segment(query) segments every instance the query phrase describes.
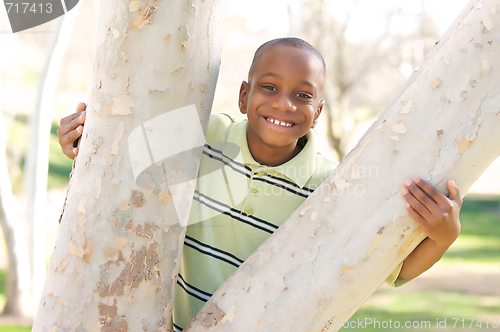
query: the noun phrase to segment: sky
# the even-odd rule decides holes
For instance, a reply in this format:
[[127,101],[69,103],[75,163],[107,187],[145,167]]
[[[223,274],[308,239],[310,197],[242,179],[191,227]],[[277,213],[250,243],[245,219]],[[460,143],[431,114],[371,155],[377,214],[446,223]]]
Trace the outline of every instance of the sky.
[[[423,5],[431,12],[441,33],[449,26],[469,1],[470,0],[374,0],[359,0],[355,1],[337,0],[329,0],[330,8],[340,19],[352,5],[353,1],[358,3],[355,7],[356,16],[350,36],[354,41],[367,33],[366,27],[370,25],[370,31],[375,33],[383,28],[380,18],[384,12],[401,6],[407,13],[416,14],[420,12]],[[243,17],[247,20],[249,29],[257,31],[263,29],[267,29],[278,34],[286,34],[289,28],[288,11],[287,5],[298,7],[300,0],[231,0],[229,12]],[[2,4],[0,7],[0,20],[5,21],[7,17],[5,8]],[[3,24],[3,33],[8,32]]]
[[[435,22],[441,34],[447,29],[469,1],[464,0],[359,0],[354,9],[356,14],[354,19],[352,28],[348,35],[351,41],[356,41],[366,35],[368,31],[366,27],[370,27],[369,31],[375,34],[383,29],[383,20],[380,19],[385,12],[400,7],[409,14],[419,14],[423,5],[433,16]],[[298,6],[299,0],[254,0],[250,1],[246,0],[232,0],[229,9],[231,13],[241,16],[247,19],[249,29],[258,30],[266,28],[278,34],[287,34],[289,26],[287,3],[292,6]],[[334,12],[341,20],[352,5],[353,1],[337,0],[329,0],[330,11]],[[400,23],[404,25],[405,21]]]

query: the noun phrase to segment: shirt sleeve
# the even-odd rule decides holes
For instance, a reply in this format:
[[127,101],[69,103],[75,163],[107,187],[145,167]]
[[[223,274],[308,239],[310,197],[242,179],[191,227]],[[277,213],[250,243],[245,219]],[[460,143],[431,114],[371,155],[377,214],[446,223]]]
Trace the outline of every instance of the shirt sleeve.
[[404,262],[403,260],[389,276],[385,281],[385,283],[394,288],[400,287],[414,279],[404,279],[398,278],[400,272],[402,268]]

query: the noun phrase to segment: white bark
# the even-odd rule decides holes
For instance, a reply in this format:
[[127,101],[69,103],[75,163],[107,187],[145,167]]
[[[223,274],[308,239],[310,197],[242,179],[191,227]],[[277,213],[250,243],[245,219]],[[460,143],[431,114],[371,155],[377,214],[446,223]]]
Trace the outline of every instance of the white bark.
[[[177,2],[164,0],[134,1],[111,0],[100,2],[97,52],[93,88],[87,110],[87,117],[79,153],[73,173],[59,232],[34,326],[33,331],[64,330],[139,331],[143,330],[166,331],[170,329],[173,293],[184,233],[177,216],[185,216],[190,209],[190,200],[184,197],[178,201],[171,189],[188,170],[196,174],[196,160],[179,157],[172,161],[160,162],[157,153],[169,154],[185,142],[164,139],[171,134],[180,137],[189,131],[177,123],[168,123],[162,128],[154,127],[155,119],[163,119],[177,109],[194,110],[202,126],[206,128],[220,62],[223,22],[227,0],[192,0]],[[136,177],[138,168],[151,158],[159,169],[167,167],[166,180],[156,177],[155,166]],[[188,185],[174,187],[178,192],[189,193],[192,189],[192,181],[185,181]],[[139,158],[145,152],[144,160]]]
[[[185,331],[322,331],[329,321],[339,323],[347,320],[425,236],[406,211],[403,198],[398,194],[404,179],[419,176],[429,181],[446,193],[446,179],[453,178],[464,194],[490,163],[500,155],[500,40],[500,4],[498,0],[475,0],[470,3],[375,123],[331,176],[304,203],[215,293]],[[314,328],[314,321],[323,322],[321,328]],[[330,326],[329,331],[336,331],[339,327]]]

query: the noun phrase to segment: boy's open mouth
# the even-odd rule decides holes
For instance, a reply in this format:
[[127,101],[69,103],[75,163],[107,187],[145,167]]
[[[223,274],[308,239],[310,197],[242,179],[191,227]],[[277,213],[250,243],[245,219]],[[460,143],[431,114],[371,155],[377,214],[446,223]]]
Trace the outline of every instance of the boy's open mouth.
[[290,127],[294,125],[293,123],[280,121],[269,117],[265,117],[265,118],[267,121],[272,123],[278,125],[286,127]]

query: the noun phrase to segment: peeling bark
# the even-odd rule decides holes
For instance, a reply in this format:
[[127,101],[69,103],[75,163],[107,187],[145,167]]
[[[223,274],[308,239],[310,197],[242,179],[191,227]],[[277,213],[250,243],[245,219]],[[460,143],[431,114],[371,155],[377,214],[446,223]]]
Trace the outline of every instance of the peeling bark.
[[[416,246],[424,237],[423,232],[405,211],[403,198],[398,194],[404,179],[419,176],[431,182],[442,192],[446,192],[446,180],[452,177],[464,195],[479,176],[500,154],[500,39],[500,6],[497,0],[473,0],[469,4],[378,119],[334,172],[303,204],[217,291],[184,331],[326,331],[327,322],[334,318],[336,322],[346,321]],[[316,321],[323,323],[321,328],[306,328]],[[333,325],[327,331],[338,331]]]
[[[196,174],[200,155],[190,154],[175,159],[176,169],[168,168],[168,162],[161,158],[148,159],[159,151],[167,154],[180,143],[168,139],[170,132],[178,135],[182,125],[174,122],[160,128],[147,126],[148,121],[189,106],[199,117],[201,137],[207,125],[218,73],[226,0],[175,2],[163,0],[131,1],[101,1],[97,53],[94,71],[94,82],[87,108],[87,117],[79,152],[71,179],[55,249],[50,264],[33,331],[71,330],[78,331],[171,331],[171,311],[178,265],[185,229],[181,227],[179,217],[188,214],[190,202],[186,196],[192,186],[182,189],[182,183],[188,169]],[[130,137],[135,129],[149,145],[144,150]],[[138,178],[134,163],[150,165]],[[200,36],[194,40],[186,41],[187,26],[190,34]],[[175,184],[175,191],[183,195],[181,201],[172,193]],[[167,174],[155,172],[167,167]],[[179,26],[186,26],[186,31],[179,30]],[[170,91],[159,94],[150,91]],[[145,152],[145,158],[136,158]]]

